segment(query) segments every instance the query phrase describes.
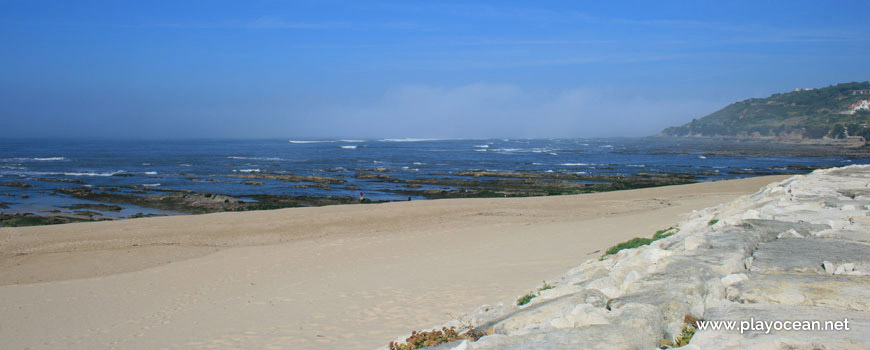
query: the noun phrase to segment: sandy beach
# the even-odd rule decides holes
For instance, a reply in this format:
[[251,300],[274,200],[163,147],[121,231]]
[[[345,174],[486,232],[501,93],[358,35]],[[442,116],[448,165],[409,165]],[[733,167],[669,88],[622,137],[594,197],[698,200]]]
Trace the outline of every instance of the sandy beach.
[[469,312],[486,303],[508,302],[588,259],[599,257],[608,246],[638,236],[648,236],[679,221],[686,213],[732,200],[787,177],[771,176],[737,180],[593,194],[548,197],[440,200],[225,213],[20,228],[0,228],[0,338],[5,349],[191,349],[230,348],[295,349],[372,349],[414,329],[424,329]]

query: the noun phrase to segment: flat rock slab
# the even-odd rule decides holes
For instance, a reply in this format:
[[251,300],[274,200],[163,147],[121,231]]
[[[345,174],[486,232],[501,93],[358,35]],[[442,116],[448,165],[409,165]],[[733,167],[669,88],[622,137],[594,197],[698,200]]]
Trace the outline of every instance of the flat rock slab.
[[749,271],[756,272],[813,272],[824,273],[823,262],[828,261],[836,265],[847,263],[855,263],[859,265],[870,263],[870,245],[857,242],[826,239],[791,238],[783,238],[760,244],[757,251],[753,254],[754,260]]
[[[870,243],[870,224],[866,224],[867,227],[860,227],[859,229],[841,230],[833,230],[825,232],[822,237],[843,240],[854,241],[866,243]],[[870,216],[865,218],[870,219]]]
[[804,236],[807,236],[817,232],[832,228],[828,225],[824,224],[818,224],[803,222],[795,222],[759,219],[744,220],[744,225],[747,229],[757,231],[762,233],[765,235],[774,237],[778,234],[792,230]]
[[870,276],[857,276],[783,273],[779,274],[769,274],[749,273],[749,279],[729,287],[727,293],[729,300],[742,303],[784,304],[791,305],[822,306],[835,309],[866,312],[870,311]]
[[[707,310],[704,315],[705,321],[732,321],[737,322],[734,330],[706,330],[697,332],[690,343],[692,349],[860,349],[865,350],[870,348],[870,314],[822,307],[808,306],[750,304],[735,304]],[[740,322],[772,321],[819,321],[823,328],[826,321],[836,322],[847,320],[850,330],[830,330],[798,331],[772,330],[768,333],[765,329],[739,331]]]
[[506,337],[502,337],[497,341],[490,342],[472,343],[471,349],[502,350],[574,350],[579,349],[602,350],[623,350],[643,349],[646,341],[632,336],[635,332],[633,328],[610,325],[594,325],[588,327],[573,329],[562,329],[545,332]]

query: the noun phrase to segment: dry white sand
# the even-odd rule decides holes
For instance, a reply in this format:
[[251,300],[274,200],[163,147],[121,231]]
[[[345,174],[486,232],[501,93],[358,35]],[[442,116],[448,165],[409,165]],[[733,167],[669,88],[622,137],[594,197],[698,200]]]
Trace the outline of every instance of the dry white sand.
[[588,259],[600,257],[602,249],[636,236],[646,236],[678,222],[684,213],[726,202],[785,177],[760,177],[749,179],[594,194],[532,198],[443,200],[153,218],[67,225],[0,229],[0,345],[4,349],[43,348],[74,349],[191,349],[205,348],[372,349],[412,330],[430,327],[488,303],[509,302]]

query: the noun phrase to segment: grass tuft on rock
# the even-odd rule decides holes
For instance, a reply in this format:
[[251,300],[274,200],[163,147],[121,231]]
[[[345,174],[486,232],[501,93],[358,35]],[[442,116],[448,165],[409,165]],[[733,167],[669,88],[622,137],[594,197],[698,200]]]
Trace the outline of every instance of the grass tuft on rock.
[[453,341],[459,339],[459,335],[455,328],[456,327],[444,327],[440,330],[424,331],[413,331],[410,337],[406,338],[406,343],[390,342],[388,346],[390,350],[411,350],[436,345],[447,342]]
[[388,346],[388,350],[413,350],[458,340],[465,339],[472,341],[476,341],[487,334],[473,327],[468,327],[465,332],[460,333],[455,327],[442,327],[441,330],[434,329],[431,331],[413,331],[410,337],[406,338],[406,343],[394,342],[390,342]]
[[647,245],[657,240],[669,237],[678,232],[679,229],[672,227],[668,227],[668,228],[656,231],[651,238],[647,238],[637,237],[625,242],[620,243],[606,250],[604,256],[603,254],[602,259],[607,256],[615,254],[622,250],[635,248]]
[[517,305],[522,306],[529,303],[531,300],[539,295],[541,291],[547,290],[555,288],[555,286],[544,281],[542,287],[538,288],[537,292],[531,292],[521,297],[517,301]]
[[532,299],[536,297],[536,294],[530,293],[518,298],[517,303],[518,306],[522,306],[528,304]]
[[675,338],[674,342],[673,347],[681,347],[689,344],[690,341],[696,332],[698,319],[693,317],[690,315],[685,315],[684,320],[684,325],[681,334]]

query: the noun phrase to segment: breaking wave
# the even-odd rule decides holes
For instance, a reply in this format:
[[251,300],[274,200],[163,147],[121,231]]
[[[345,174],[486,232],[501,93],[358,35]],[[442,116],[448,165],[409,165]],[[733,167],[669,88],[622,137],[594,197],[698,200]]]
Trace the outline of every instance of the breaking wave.
[[287,142],[295,144],[302,144],[321,143],[331,143],[336,141],[328,140],[290,140]]
[[254,157],[234,156],[229,156],[226,158],[230,159],[245,160],[252,160],[273,161],[280,161],[284,160],[283,158],[275,157]]

